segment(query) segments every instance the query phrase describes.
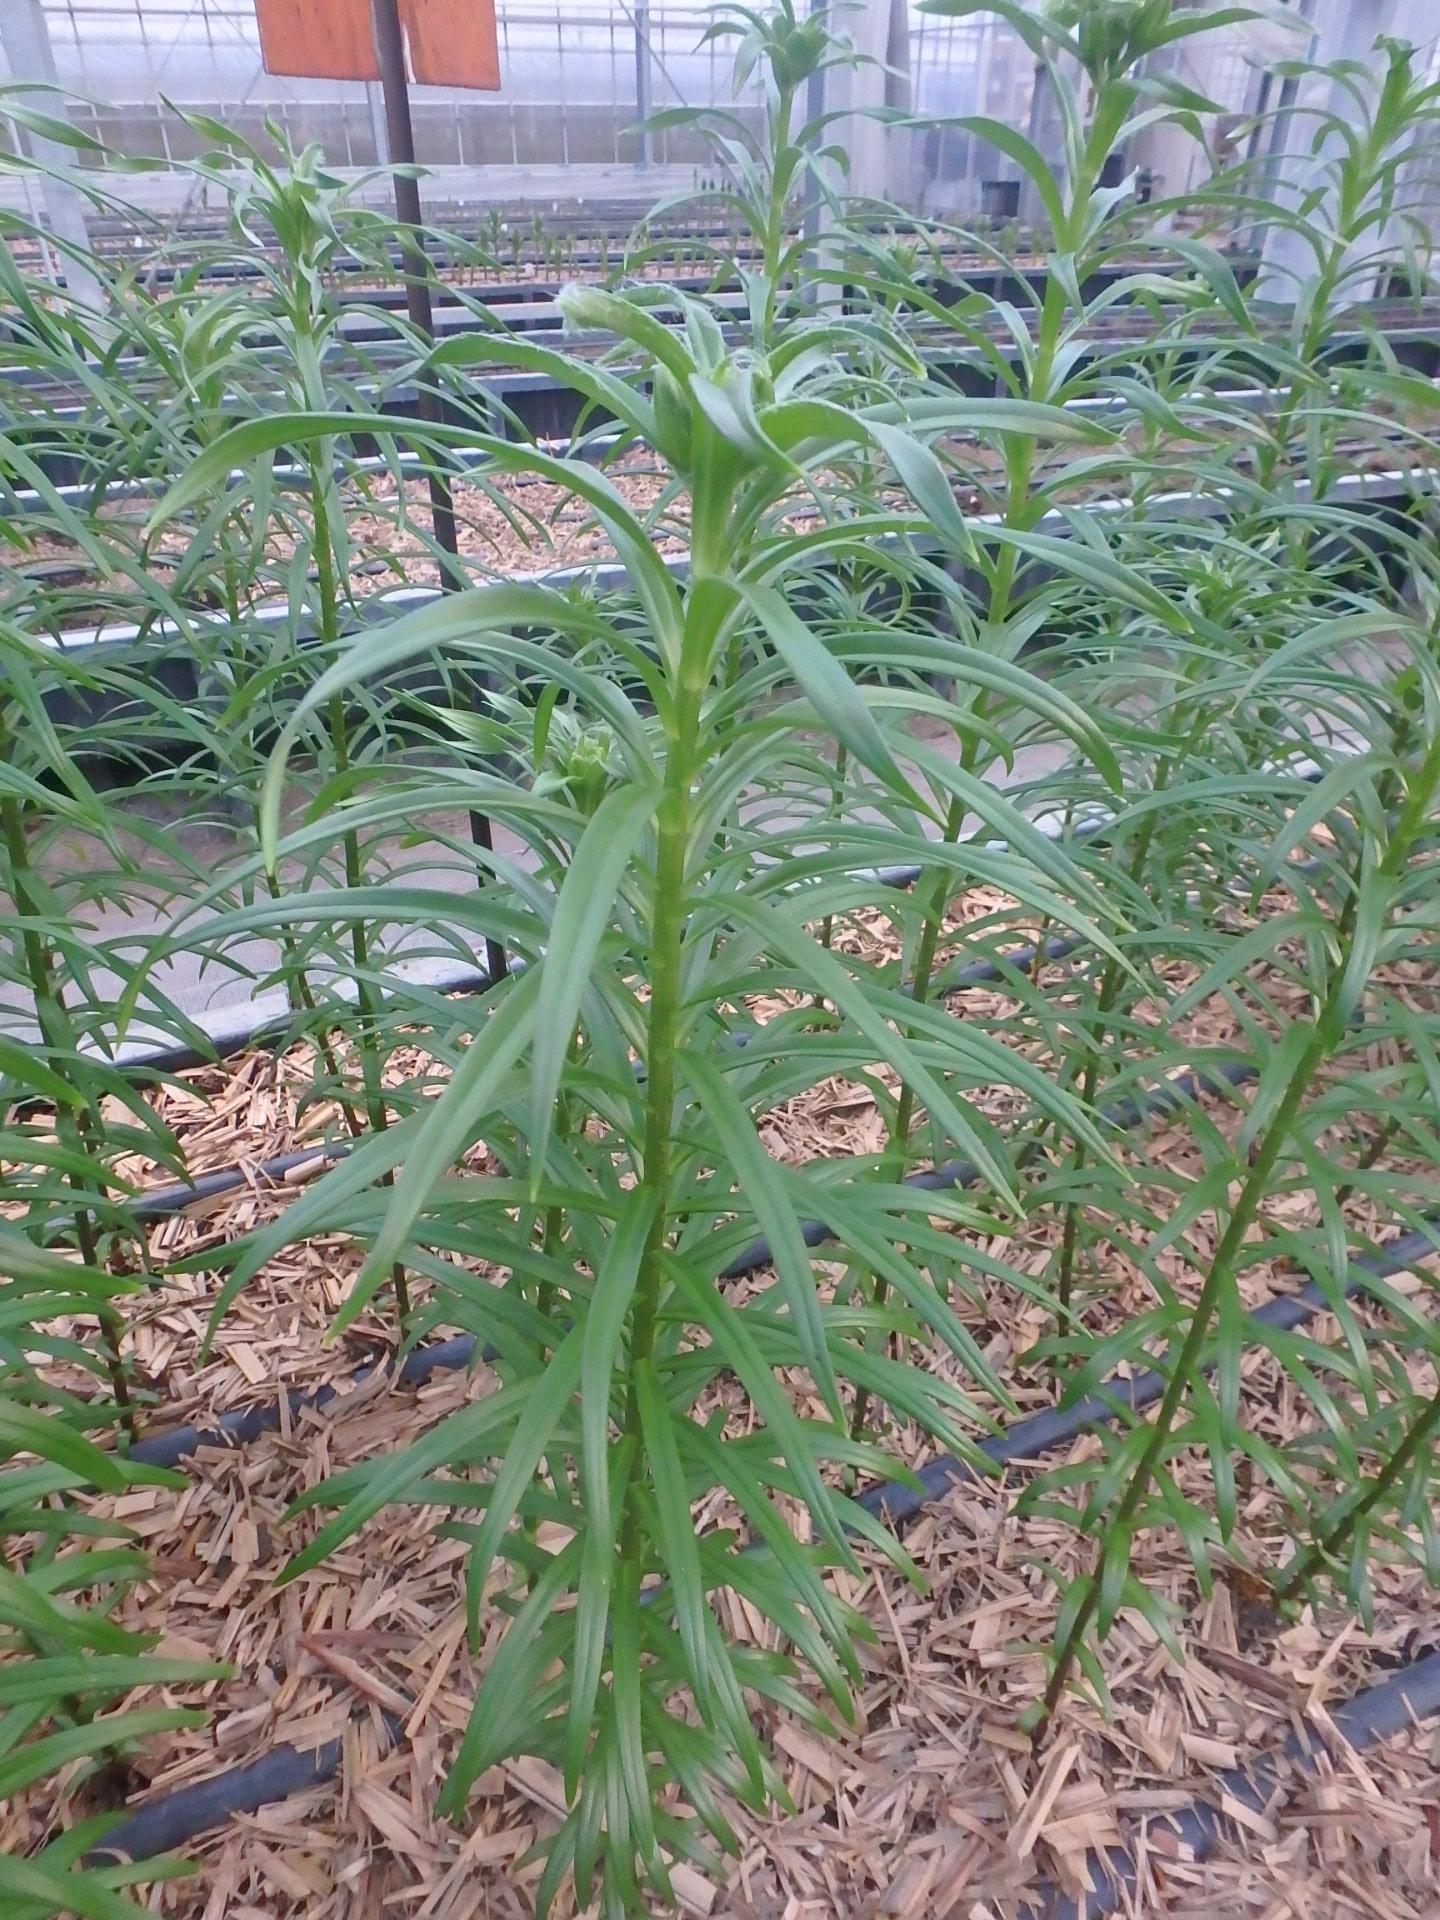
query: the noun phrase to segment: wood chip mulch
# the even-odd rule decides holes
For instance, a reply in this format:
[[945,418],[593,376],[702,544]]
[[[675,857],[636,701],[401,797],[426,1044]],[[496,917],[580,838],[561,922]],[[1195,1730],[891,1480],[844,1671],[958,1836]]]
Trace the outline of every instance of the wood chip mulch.
[[[1273,1494],[1258,1482],[1242,1497],[1235,1549],[1205,1595],[1172,1534],[1141,1536],[1135,1572],[1171,1605],[1186,1658],[1179,1664],[1139,1614],[1124,1612],[1102,1655],[1112,1712],[1068,1698],[1037,1757],[1017,1721],[1039,1691],[1058,1598],[1048,1567],[1074,1572],[1090,1549],[1060,1520],[1016,1512],[1027,1471],[959,1485],[904,1530],[923,1588],[866,1548],[860,1577],[832,1576],[871,1624],[855,1725],[827,1739],[766,1713],[796,1810],[767,1819],[738,1815],[742,1852],[713,1883],[687,1866],[676,1875],[679,1912],[747,1920],[1016,1919],[1051,1885],[1083,1902],[1097,1850],[1126,1844],[1138,1868],[1135,1915],[1434,1920],[1440,1909],[1440,1732],[1424,1725],[1359,1755],[1335,1735],[1329,1716],[1352,1693],[1440,1639],[1440,1621],[1419,1571],[1380,1567],[1373,1628],[1336,1606],[1281,1627],[1244,1565],[1274,1565],[1285,1542]],[[279,1743],[345,1742],[337,1783],[240,1819],[192,1849],[201,1872],[147,1891],[152,1910],[184,1920],[440,1920],[532,1914],[539,1869],[527,1850],[563,1804],[558,1778],[534,1761],[496,1767],[481,1782],[465,1829],[429,1813],[486,1657],[463,1644],[465,1544],[440,1537],[427,1511],[385,1512],[323,1567],[276,1591],[274,1577],[317,1522],[281,1520],[291,1500],[341,1467],[400,1447],[494,1383],[483,1367],[403,1391],[376,1377],[321,1414],[302,1410],[244,1451],[204,1451],[184,1492],[149,1489],[92,1504],[132,1528],[151,1557],[151,1578],[124,1601],[122,1619],[160,1634],[163,1653],[231,1662],[235,1678],[173,1694],[207,1709],[207,1725],[150,1739],[130,1764],[127,1795],[134,1802],[256,1758]],[[347,1246],[318,1240],[266,1268],[238,1300],[205,1367],[194,1356],[215,1283],[202,1269],[147,1298],[133,1326],[137,1361],[188,1419],[273,1396],[277,1386],[346,1378],[390,1336],[381,1315],[357,1323],[358,1346],[339,1353],[321,1339],[356,1265]],[[251,1163],[321,1136],[335,1116],[301,1109],[314,1062],[251,1056],[163,1095],[195,1172],[238,1155]],[[1228,1767],[1278,1750],[1298,1727],[1320,1734],[1326,1750],[1313,1779],[1292,1772],[1260,1814],[1231,1799],[1227,1842],[1208,1863],[1186,1860],[1165,1817],[1218,1789]],[[1024,1357],[1044,1328],[1041,1310],[988,1283],[956,1305],[995,1365],[1012,1378],[1022,1414],[1052,1403],[1054,1389]],[[767,1144],[784,1158],[876,1149],[881,1118],[848,1082],[770,1116]],[[1270,1358],[1252,1354],[1243,1369],[1246,1420],[1282,1445],[1314,1420]],[[156,1252],[199,1251],[286,1203],[256,1184],[221,1210],[159,1227]],[[0,1811],[0,1845],[21,1854],[77,1815],[70,1788],[21,1796]],[[1153,1285],[1116,1244],[1090,1313],[1108,1324],[1154,1303]],[[1147,1137],[1147,1164],[1195,1172],[1191,1132],[1178,1120]],[[1053,1232],[1027,1223],[994,1251],[1037,1274],[1053,1256]],[[880,953],[892,936],[883,914],[844,927],[836,943]],[[1289,1275],[1257,1267],[1245,1282],[1252,1302],[1295,1284]],[[982,894],[957,905],[956,923],[1006,914],[1005,901]],[[1005,1013],[1004,995],[990,986],[961,997],[962,1012]],[[1223,1037],[1230,1012],[1213,1005],[1197,1012],[1196,1041]],[[1203,1496],[1206,1465],[1187,1458],[1175,1468],[1187,1491]],[[741,1602],[721,1598],[731,1632],[756,1631]],[[898,1455],[919,1461],[924,1444],[903,1428],[890,1436]],[[1357,1231],[1380,1230],[1373,1206],[1357,1197],[1350,1218]],[[1416,1388],[1434,1389],[1429,1361],[1411,1362]],[[1301,991],[1277,972],[1265,984],[1274,996]],[[1067,1456],[1078,1461],[1100,1444],[1086,1434]],[[1210,1118],[1234,1124],[1225,1103],[1209,1102]]]

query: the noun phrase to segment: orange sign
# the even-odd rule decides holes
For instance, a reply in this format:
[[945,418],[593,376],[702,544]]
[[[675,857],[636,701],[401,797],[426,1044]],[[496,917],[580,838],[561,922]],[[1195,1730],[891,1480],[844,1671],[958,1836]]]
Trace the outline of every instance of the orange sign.
[[[377,81],[380,77],[373,37],[370,0],[255,0],[264,67],[269,73],[338,80]],[[496,91],[500,85],[498,41],[494,0],[398,0],[413,80],[418,83]]]

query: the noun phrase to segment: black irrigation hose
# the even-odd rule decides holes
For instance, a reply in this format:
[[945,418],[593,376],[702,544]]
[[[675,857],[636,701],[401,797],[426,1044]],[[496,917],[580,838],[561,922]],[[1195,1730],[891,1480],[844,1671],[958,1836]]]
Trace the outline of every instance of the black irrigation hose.
[[[141,1225],[153,1224],[198,1204],[240,1190],[258,1179],[279,1183],[296,1167],[342,1158],[356,1143],[343,1139],[296,1150],[247,1167],[226,1168],[140,1196],[133,1205],[134,1218]],[[1075,936],[1055,936],[1040,945],[1028,944],[1009,949],[992,960],[973,961],[936,979],[936,991],[945,998],[979,985],[1002,982],[1012,973],[1030,971],[1039,959],[1056,963],[1084,949],[1088,943]],[[1152,1095],[1132,1096],[1110,1108],[1104,1117],[1125,1128],[1191,1098],[1211,1076],[1187,1074]],[[931,1172],[908,1175],[907,1183],[933,1188],[973,1184],[975,1174],[969,1163],[957,1161]],[[176,1048],[165,1054],[147,1055],[142,1066],[159,1072],[216,1063],[214,1057]],[[769,1263],[768,1243],[761,1239],[743,1253],[719,1277],[736,1279]],[[478,969],[474,976],[446,985],[444,992],[459,997],[484,994],[496,983],[493,975]],[[885,885],[900,889],[915,883],[923,870],[918,867],[883,868],[878,876]],[[289,1024],[255,1029],[225,1051],[282,1037]],[[801,1230],[807,1246],[823,1245],[832,1235],[820,1222],[804,1222]],[[1220,1077],[1235,1087],[1254,1077],[1254,1069],[1239,1066],[1220,1070]],[[751,1036],[737,1033],[733,1044],[742,1048]]]
[[[1114,1423],[1124,1412],[1139,1413],[1162,1398],[1168,1377],[1155,1368],[1131,1377],[1112,1376],[1096,1391],[1068,1405],[1044,1410],[980,1442],[978,1450],[998,1466],[1031,1460],[1075,1439],[1083,1431]],[[918,1474],[919,1485],[894,1480],[864,1492],[858,1502],[895,1530],[954,1486],[977,1478],[972,1468],[954,1455],[943,1454],[925,1465]],[[1342,1296],[1347,1299],[1364,1290],[1368,1280],[1385,1279],[1440,1251],[1440,1216],[1431,1218],[1429,1230],[1418,1230],[1396,1238],[1375,1255],[1350,1261]],[[1294,1294],[1276,1297],[1246,1316],[1252,1327],[1289,1332],[1332,1306],[1334,1294],[1312,1280]]]
[[[286,1419],[310,1410],[322,1410],[341,1396],[340,1387],[329,1383],[314,1390],[288,1393],[278,1401],[236,1409],[204,1428],[189,1424],[141,1440],[129,1449],[128,1457],[150,1466],[171,1467],[203,1446],[245,1446],[264,1433],[280,1431]],[[1135,1127],[1145,1119],[1169,1112],[1208,1085],[1235,1087],[1257,1077],[1254,1065],[1242,1061],[1211,1072],[1190,1072],[1148,1095],[1134,1096],[1110,1108],[1105,1116],[1120,1127]],[[475,1336],[458,1336],[412,1350],[396,1371],[399,1384],[421,1385],[433,1372],[467,1366],[476,1353]],[[229,1171],[204,1177],[192,1185],[167,1189],[145,1204],[141,1217],[149,1221],[167,1217],[200,1200],[222,1195],[248,1183],[246,1176]],[[931,1192],[973,1185],[979,1174],[970,1162],[956,1161],[908,1175],[906,1184]],[[773,1254],[763,1235],[720,1272],[720,1279],[738,1279],[770,1264]],[[313,1163],[321,1155],[310,1149],[281,1157],[253,1170],[263,1177],[281,1177],[288,1167]],[[822,1246],[834,1236],[822,1222],[802,1222],[802,1234],[808,1247]],[[377,1371],[378,1362],[357,1370],[350,1385],[359,1386]],[[344,1140],[322,1151],[323,1157],[338,1158],[350,1147]]]
[[[343,1743],[338,1739],[309,1752],[285,1744],[258,1760],[144,1805],[110,1831],[101,1847],[86,1857],[91,1861],[144,1860],[186,1844],[234,1816],[330,1782],[340,1770]],[[1112,1378],[1101,1391],[1066,1409],[1051,1409],[983,1442],[980,1449],[998,1464],[1035,1457],[1075,1438],[1083,1429],[1113,1422],[1127,1406],[1139,1410],[1164,1389],[1162,1377],[1152,1371],[1132,1380]],[[894,1529],[974,1472],[953,1456],[943,1456],[920,1470],[920,1490],[906,1483],[890,1482],[861,1495],[860,1504]],[[1337,1712],[1334,1719],[1355,1745],[1381,1738],[1405,1725],[1412,1698],[1403,1673],[1393,1675]],[[1438,1234],[1417,1232],[1396,1239],[1380,1256],[1351,1263],[1346,1295],[1364,1285],[1360,1276],[1383,1277],[1436,1250]],[[1289,1329],[1327,1308],[1330,1298],[1314,1281],[1297,1294],[1270,1303],[1250,1317],[1256,1324]],[[462,1366],[474,1350],[474,1341],[460,1340],[411,1354],[400,1376],[418,1380],[440,1365]],[[1440,1658],[1437,1654],[1414,1669],[1424,1679],[1417,1712],[1440,1711]],[[1196,1806],[1180,1817],[1181,1835],[1192,1821],[1203,1845],[1212,1845],[1224,1822],[1209,1808]],[[1243,1770],[1236,1770],[1237,1788],[1226,1775],[1222,1789],[1257,1806],[1269,1798]],[[1126,1882],[1118,1854],[1107,1867],[1118,1899]],[[1061,1904],[1046,1920],[1079,1920],[1074,1907]],[[398,1724],[386,1716],[387,1725],[398,1738]]]
[[[1429,1652],[1343,1703],[1330,1716],[1337,1733],[1349,1747],[1361,1752],[1440,1712],[1440,1652]],[[1208,1797],[1235,1802],[1261,1815],[1286,1791],[1288,1769],[1307,1775],[1315,1773],[1320,1757],[1329,1751],[1324,1737],[1304,1728],[1291,1734],[1277,1756],[1224,1771],[1208,1790]],[[1044,1920],[1091,1920],[1115,1912],[1138,1887],[1138,1871],[1127,1849],[1117,1848],[1086,1859],[1098,1891],[1085,1895],[1083,1905],[1058,1890],[1042,1895]],[[1207,1799],[1198,1799],[1178,1814],[1156,1816],[1153,1824],[1173,1835],[1196,1863],[1206,1860],[1234,1822]]]
[[[1146,1119],[1171,1113],[1201,1092],[1241,1087],[1257,1078],[1260,1070],[1250,1061],[1228,1063],[1213,1069],[1193,1070],[1180,1075],[1152,1092],[1129,1096],[1104,1110],[1100,1118],[1121,1129],[1134,1129]],[[974,1186],[981,1176],[972,1162],[954,1159],[937,1168],[918,1171],[905,1176],[904,1184],[925,1191],[943,1191]],[[719,1273],[722,1280],[740,1279],[770,1264],[772,1257],[769,1241],[762,1235],[742,1250]],[[818,1248],[836,1237],[825,1222],[811,1220],[800,1222],[802,1239],[807,1247]]]
[[[277,1401],[234,1410],[204,1428],[190,1423],[140,1440],[127,1450],[127,1458],[148,1466],[172,1468],[202,1447],[243,1447],[267,1432],[280,1432],[287,1421],[309,1410],[321,1411],[343,1396],[340,1386],[327,1383],[313,1390],[289,1392]],[[471,1335],[453,1337],[413,1349],[394,1373],[398,1385],[421,1386],[436,1372],[460,1370],[476,1358],[477,1340]],[[346,1383],[351,1390],[390,1366],[386,1360],[361,1367]],[[479,1357],[489,1358],[488,1348]]]
[[147,1860],[175,1850],[233,1818],[333,1781],[340,1768],[344,1740],[339,1736],[319,1748],[306,1751],[289,1744],[277,1746],[261,1758],[149,1802],[109,1831],[102,1843],[87,1852],[84,1864],[92,1867]]
[[[140,1224],[152,1224],[246,1187],[258,1179],[279,1182],[294,1168],[340,1159],[352,1149],[353,1141],[341,1140],[284,1154],[248,1169],[226,1169],[140,1197],[134,1212]],[[264,1433],[281,1430],[281,1402],[235,1410],[204,1430],[190,1424],[144,1440],[131,1449],[131,1456],[148,1464],[168,1466],[202,1446],[246,1445]],[[1259,1071],[1252,1062],[1242,1061],[1185,1073],[1146,1094],[1128,1096],[1104,1111],[1103,1119],[1126,1130],[1173,1111],[1203,1092],[1237,1088],[1255,1080]],[[405,1384],[419,1384],[430,1372],[467,1364],[476,1349],[472,1335],[416,1349],[402,1364],[397,1377]],[[945,992],[1003,979],[1010,969],[1029,969],[1040,955],[1034,945],[1013,949],[993,961],[972,962],[953,976]],[[957,1160],[906,1175],[905,1184],[928,1192],[975,1185],[979,1175],[972,1162]],[[767,1238],[761,1235],[719,1271],[720,1280],[738,1280],[772,1263],[772,1252]],[[328,1384],[308,1393],[293,1393],[284,1399],[290,1413],[326,1407],[340,1390]],[[827,1224],[812,1220],[799,1223],[805,1246],[816,1249],[835,1238]],[[1085,943],[1068,938],[1045,942],[1044,958],[1058,959],[1076,951]],[[353,1377],[354,1385],[368,1378],[375,1368],[366,1366]],[[438,1357],[453,1351],[455,1358]]]
[[[139,1196],[132,1206],[137,1223],[148,1226],[202,1203],[239,1191],[257,1180],[281,1183],[292,1170],[318,1162],[338,1160],[351,1150],[353,1141],[342,1139],[288,1152],[248,1167],[225,1168]],[[941,984],[940,990],[947,995],[975,985],[1004,980],[1009,971],[1030,969],[1038,958],[1035,946],[1027,945],[1005,952],[995,960],[970,963]],[[214,1064],[214,1060],[197,1053],[175,1049],[163,1055],[146,1056],[144,1068],[174,1072],[181,1067]],[[1069,938],[1055,938],[1045,942],[1044,957],[1054,961],[1079,951],[1084,942]],[[478,969],[473,981],[444,989],[460,995],[485,993],[494,982],[490,975]],[[920,869],[886,870],[884,883],[898,887],[912,883]],[[283,1029],[256,1029],[242,1044],[253,1044],[268,1032],[279,1038]]]
[[[202,1447],[244,1446],[307,1410],[321,1411],[340,1396],[340,1387],[328,1383],[316,1389],[285,1394],[279,1401],[232,1410],[205,1428],[190,1423],[144,1439],[129,1449],[129,1457],[146,1465],[170,1467]],[[342,1140],[277,1156],[250,1169],[228,1168],[142,1196],[133,1210],[139,1224],[153,1224],[245,1188],[257,1180],[280,1183],[293,1169],[338,1160],[351,1150],[352,1141]],[[475,1337],[463,1336],[413,1350],[396,1374],[401,1384],[418,1385],[434,1371],[466,1366],[475,1354]],[[1111,1108],[1107,1117],[1120,1126],[1135,1126],[1149,1116],[1169,1110],[1199,1089],[1206,1076],[1189,1074],[1147,1096],[1136,1096]],[[953,978],[954,990],[1003,978],[1007,969],[1031,967],[1038,954],[1032,946],[1012,950],[995,961],[973,962]],[[956,1161],[908,1176],[906,1183],[929,1191],[974,1184],[978,1172],[969,1162]],[[721,1272],[721,1279],[739,1278],[771,1263],[769,1241],[761,1236]],[[808,1247],[821,1246],[833,1236],[823,1222],[802,1222],[802,1235]],[[1221,1070],[1225,1083],[1235,1086],[1254,1076],[1255,1069],[1247,1064]],[[1061,957],[1082,943],[1054,939],[1046,944],[1046,957]],[[352,1385],[359,1385],[377,1370],[367,1365],[353,1376]]]
[[[118,1825],[90,1858],[142,1860],[173,1849],[237,1815],[329,1782],[341,1766],[341,1740],[308,1752],[284,1744],[261,1759],[146,1805]],[[1080,1432],[1151,1404],[1164,1390],[1164,1376],[1151,1370],[1132,1379],[1115,1379],[1067,1409],[1050,1409],[982,1442],[979,1449],[998,1464],[1035,1457],[1073,1439]],[[330,1385],[265,1406],[234,1411],[207,1430],[188,1425],[137,1443],[129,1456],[149,1465],[172,1466],[204,1445],[244,1445],[264,1432],[280,1430],[284,1415],[324,1408],[341,1396],[338,1387]],[[920,1469],[917,1486],[892,1480],[861,1495],[860,1504],[892,1528],[900,1527],[927,1503],[974,1474],[954,1456],[943,1455]],[[1113,1123],[1125,1127],[1173,1109],[1209,1085],[1238,1086],[1255,1077],[1254,1065],[1240,1061],[1209,1072],[1192,1072],[1147,1095],[1133,1096],[1107,1111]],[[413,1351],[397,1370],[400,1383],[418,1385],[438,1371],[466,1366],[477,1353],[474,1336],[461,1336]],[[1360,1275],[1384,1276],[1435,1250],[1436,1236],[1421,1232],[1398,1238],[1380,1258],[1353,1262],[1344,1288],[1347,1296],[1363,1284]],[[1290,1329],[1327,1307],[1330,1298],[1314,1280],[1297,1294],[1270,1302],[1251,1317],[1257,1325]],[[233,1170],[151,1197],[151,1218],[159,1218],[246,1183],[248,1177]],[[1033,945],[963,968],[951,984],[957,988],[1005,978],[1007,969],[1032,967],[1038,955]],[[973,1183],[977,1170],[964,1161],[910,1176],[910,1183],[932,1190]],[[769,1246],[761,1239],[721,1274],[731,1278],[769,1262]],[[256,1171],[277,1173],[317,1158],[315,1150],[302,1150]],[[820,1245],[831,1236],[822,1223],[805,1223],[806,1244]],[[1402,1675],[1351,1704],[1357,1712],[1367,1701],[1397,1689]],[[1047,942],[1044,956],[1057,958],[1075,950],[1075,942]],[[1211,1819],[1219,1831],[1219,1816],[1194,1808],[1185,1819]],[[373,1365],[358,1371],[356,1385],[375,1374]],[[1068,1910],[1060,1908],[1054,1920],[1065,1920]]]
[[338,1160],[348,1153],[355,1142],[345,1138],[287,1152],[250,1166],[231,1166],[137,1196],[130,1211],[139,1225],[153,1225],[201,1204],[228,1196],[259,1181],[283,1184],[288,1174],[298,1168]]
[[[207,1429],[188,1425],[143,1440],[130,1449],[130,1457],[151,1465],[170,1466],[202,1446],[246,1445],[264,1433],[280,1430],[284,1415],[325,1408],[338,1396],[339,1388],[327,1384],[313,1391],[288,1394],[283,1401],[233,1410]],[[285,1154],[247,1170],[225,1169],[141,1198],[134,1207],[137,1220],[150,1225],[204,1202],[240,1190],[256,1180],[280,1181],[294,1168],[342,1158],[354,1143],[344,1140]],[[1258,1077],[1254,1064],[1237,1061],[1214,1069],[1191,1071],[1146,1094],[1130,1096],[1107,1109],[1103,1117],[1124,1130],[1174,1110],[1202,1091],[1239,1087]],[[432,1371],[467,1365],[476,1347],[471,1335],[412,1351],[397,1374],[403,1384],[419,1384]],[[955,976],[950,991],[1003,978],[1007,969],[1031,967],[1038,955],[1035,946],[1014,949],[997,960],[972,963]],[[975,1185],[979,1171],[968,1161],[958,1160],[907,1175],[905,1184],[928,1192]],[[757,1238],[719,1272],[722,1280],[740,1279],[771,1264],[772,1252],[766,1236]],[[802,1221],[801,1235],[808,1248],[820,1247],[835,1237],[825,1222]],[[1046,943],[1047,958],[1073,952],[1082,942],[1056,940]],[[366,1366],[352,1378],[357,1386],[376,1370]]]
[[[129,1449],[129,1457],[146,1465],[170,1468],[202,1447],[245,1446],[267,1432],[280,1431],[287,1419],[330,1406],[342,1389],[328,1383],[314,1390],[289,1392],[278,1401],[232,1410],[205,1428],[189,1423],[146,1438]],[[295,1168],[341,1159],[354,1143],[341,1140],[280,1155],[248,1169],[227,1168],[141,1196],[133,1208],[137,1222],[148,1226],[243,1189],[258,1180],[279,1184]],[[417,1385],[437,1371],[465,1367],[475,1355],[475,1337],[463,1336],[414,1350],[399,1367],[397,1378],[402,1384]],[[998,960],[973,963],[954,979],[956,988],[1002,978],[1007,969],[1033,966],[1037,950],[1027,947],[1011,951]],[[911,1184],[942,1187],[973,1182],[975,1169],[958,1162],[934,1172],[911,1175]],[[733,1279],[770,1263],[769,1243],[761,1238],[720,1276]],[[807,1245],[821,1245],[830,1235],[820,1222],[806,1222],[802,1228]],[[353,1375],[352,1385],[359,1385],[374,1374],[376,1366],[366,1366]],[[1051,941],[1045,951],[1073,951],[1077,942]],[[1168,1098],[1163,1093],[1154,1097],[1160,1107]]]

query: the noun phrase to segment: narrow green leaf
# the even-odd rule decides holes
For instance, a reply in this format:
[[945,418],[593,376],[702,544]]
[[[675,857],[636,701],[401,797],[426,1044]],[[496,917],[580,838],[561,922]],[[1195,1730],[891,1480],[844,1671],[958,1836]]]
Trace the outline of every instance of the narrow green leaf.
[[334,1340],[357,1318],[402,1257],[434,1186],[448,1174],[479,1124],[494,1107],[500,1088],[532,1039],[542,975],[537,971],[524,974],[492,1009],[461,1059],[443,1093],[431,1105],[407,1150],[384,1221],[358,1278],[328,1333]]
[[472,1596],[480,1594],[508,1529],[543,1457],[552,1445],[562,1416],[571,1404],[581,1376],[585,1329],[576,1325],[558,1345],[543,1373],[533,1383],[517,1419],[486,1507],[485,1516],[474,1543],[467,1572],[467,1586]]
[[825,1317],[819,1302],[812,1263],[802,1235],[799,1220],[779,1170],[761,1144],[750,1117],[713,1062],[692,1050],[680,1054],[682,1068],[711,1120],[719,1144],[734,1170],[741,1192],[749,1202],[769,1243],[800,1348],[816,1385],[838,1423],[844,1417],[828,1342]]
[[926,806],[899,767],[855,683],[775,589],[747,585],[741,590],[802,692],[820,718],[852,755],[922,813]]
[[626,786],[614,789],[602,801],[580,839],[556,902],[534,1015],[531,1096],[532,1136],[532,1178],[538,1183],[543,1174],[558,1089],[565,1067],[581,1004],[590,985],[600,944],[612,916],[615,896],[641,838],[653,820],[662,790]]

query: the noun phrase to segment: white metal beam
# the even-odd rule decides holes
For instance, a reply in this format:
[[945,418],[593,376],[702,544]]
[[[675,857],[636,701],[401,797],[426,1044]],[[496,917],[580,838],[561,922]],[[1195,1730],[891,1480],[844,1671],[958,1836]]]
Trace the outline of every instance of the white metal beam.
[[[1426,48],[1436,36],[1435,0],[1299,0],[1296,13],[1310,24],[1308,60],[1322,66],[1350,60],[1373,70],[1378,88],[1384,60],[1374,47],[1381,35]],[[1354,119],[1354,102],[1342,88],[1317,74],[1285,87],[1290,109],[1281,114],[1271,155],[1270,176],[1274,197],[1293,204],[1322,184],[1340,143],[1332,138],[1315,145],[1315,112],[1333,111],[1338,117]],[[1260,291],[1271,300],[1293,302],[1314,270],[1314,255],[1301,236],[1273,224],[1266,233]],[[1356,281],[1351,297],[1364,298],[1366,289]]]
[[652,160],[651,134],[646,124],[652,112],[652,57],[650,12],[648,0],[637,0],[633,12],[635,79],[636,149],[635,164],[640,169],[648,168]]
[[877,109],[907,105],[909,88],[908,8],[903,0],[869,0],[867,5],[835,8],[835,28],[849,36],[863,62],[844,76],[848,88],[844,104],[851,110],[839,128],[850,157],[849,191],[860,196],[882,200],[905,198],[910,189],[910,131],[888,125],[872,116]]
[[[81,196],[66,180],[55,176],[74,166],[74,152],[63,144],[33,133],[24,135],[31,158],[44,170],[40,182],[46,213],[62,259],[67,289],[77,302],[98,312],[102,304],[99,281],[83,260],[90,250],[89,235]],[[0,44],[14,82],[54,86],[57,72],[41,0],[0,0]],[[53,95],[37,92],[28,97],[35,111],[62,118],[64,110]]]
[[388,130],[386,125],[382,90],[378,82],[365,82],[364,88],[377,166],[389,165],[390,158]]

